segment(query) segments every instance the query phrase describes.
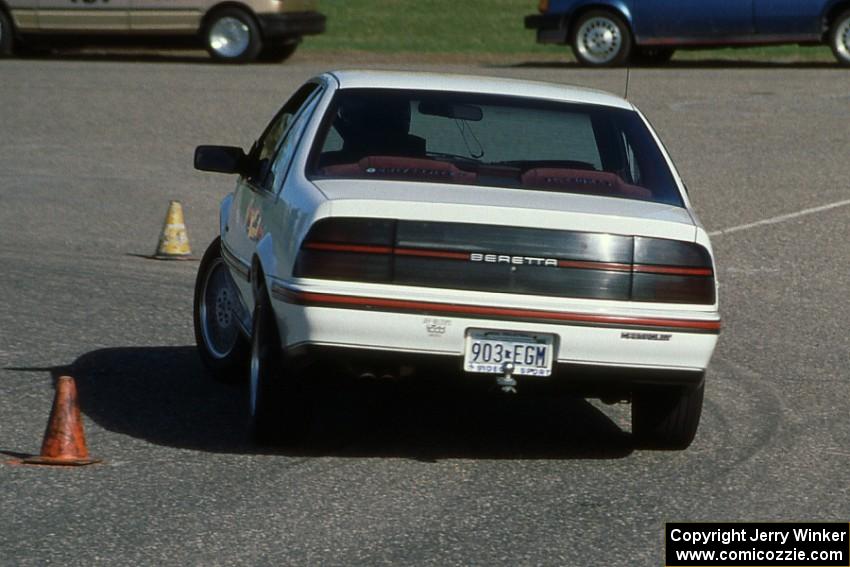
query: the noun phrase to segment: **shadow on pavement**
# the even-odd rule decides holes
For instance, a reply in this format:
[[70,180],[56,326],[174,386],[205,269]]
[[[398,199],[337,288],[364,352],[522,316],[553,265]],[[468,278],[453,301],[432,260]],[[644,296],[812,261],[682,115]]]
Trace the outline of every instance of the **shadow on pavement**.
[[[490,394],[465,388],[411,382],[372,382],[328,380],[330,387],[322,389],[307,438],[299,447],[274,449],[274,453],[305,456],[398,457],[429,461],[445,458],[548,459],[589,458],[621,458],[633,452],[631,437],[590,403],[578,398]],[[204,373],[194,346],[178,347],[120,348],[97,350],[79,357],[70,368],[77,381],[82,411],[103,428],[161,445],[213,452],[248,453],[267,452],[251,444],[247,418],[247,386],[215,383]]]
[[[51,48],[33,47],[18,55],[18,59],[33,60],[46,60],[135,63],[183,63],[222,66],[202,49],[183,46],[124,46],[119,43],[112,46],[82,48],[55,46]],[[632,69],[832,69],[838,71],[847,71],[834,60],[773,61],[761,59],[736,59],[716,57],[701,59],[676,59],[662,64],[634,63]],[[593,71],[595,69],[579,65],[575,60],[546,60],[517,62],[508,62],[479,61],[481,67],[495,69],[525,68],[532,69],[577,69]],[[420,62],[424,63],[447,62],[440,60],[439,55],[423,57]],[[280,66],[280,62],[255,61],[247,64],[252,66],[261,65]],[[328,63],[333,66],[334,55],[328,54]]]
[[[774,61],[714,59],[704,59],[702,60],[674,60],[667,63],[654,65],[647,64],[633,65],[632,69],[735,69],[833,69],[837,71],[846,71],[845,67],[840,66],[837,62],[819,61]],[[491,64],[491,68],[574,69],[593,70],[592,68],[584,67],[573,61],[529,61],[513,64]]]
[[110,62],[135,63],[181,63],[204,64],[220,66],[220,63],[216,62],[202,50],[193,51],[181,50],[173,53],[167,50],[157,51],[82,51],[57,49],[53,50],[33,51],[21,54],[17,57],[22,60],[65,61]]

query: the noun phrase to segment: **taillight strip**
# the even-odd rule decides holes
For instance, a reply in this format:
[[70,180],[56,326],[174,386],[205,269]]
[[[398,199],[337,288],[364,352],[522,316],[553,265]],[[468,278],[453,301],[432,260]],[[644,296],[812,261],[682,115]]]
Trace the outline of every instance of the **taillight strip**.
[[659,328],[683,332],[699,332],[716,334],[720,332],[721,321],[618,316],[510,308],[447,303],[428,302],[296,291],[275,284],[273,294],[287,302],[308,305],[336,306],[350,308],[379,309],[420,312],[430,314],[457,314],[475,317],[554,322],[615,327],[646,328]]
[[710,268],[697,268],[670,266],[662,266],[639,264],[633,266],[633,272],[671,275],[694,276],[704,276],[706,277],[713,276],[713,270]]
[[600,262],[569,260],[558,260],[558,266],[562,268],[592,269],[599,270],[625,272],[631,271],[631,265],[620,263]]
[[[326,242],[307,242],[303,247],[313,250],[375,254],[392,254],[403,256],[446,259],[463,260],[470,260],[470,253],[411,248],[397,248],[386,246],[351,244],[342,244]],[[578,260],[558,260],[558,267],[563,268],[588,269],[609,271],[626,272],[632,271],[642,273],[690,276],[712,276],[714,271],[710,268],[699,268],[637,264],[633,265],[622,263],[586,261]]]
[[434,258],[464,260],[470,260],[470,253],[460,252],[439,251],[419,249],[404,248],[394,248],[395,255],[408,256]]
[[349,244],[342,244],[319,242],[309,242],[304,245],[305,248],[313,250],[319,250],[339,252],[350,252],[376,254],[391,254],[393,251],[393,247],[369,245]]

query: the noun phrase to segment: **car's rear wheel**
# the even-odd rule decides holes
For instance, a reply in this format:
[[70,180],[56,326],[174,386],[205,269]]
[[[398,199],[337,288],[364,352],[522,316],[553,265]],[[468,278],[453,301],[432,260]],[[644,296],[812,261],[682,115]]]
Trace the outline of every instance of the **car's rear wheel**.
[[704,394],[704,382],[695,387],[646,387],[634,392],[632,402],[632,431],[637,445],[644,448],[669,449],[686,449],[694,439],[700,420]]
[[298,42],[289,43],[265,45],[258,56],[258,60],[268,62],[281,62],[292,56],[298,47]]
[[247,12],[238,8],[225,8],[214,13],[209,19],[204,29],[204,39],[207,50],[214,59],[224,62],[244,62],[254,60],[262,50],[262,41],[259,28],[253,17]]
[[0,9],[0,57],[7,57],[12,54],[14,41],[14,30],[10,18]]
[[675,50],[671,48],[649,47],[638,48],[632,57],[632,63],[639,65],[660,65],[669,62],[672,58],[675,52]]
[[835,56],[839,63],[846,66],[850,66],[850,9],[839,15],[832,24],[828,36],[828,40],[831,48]]
[[237,319],[239,296],[231,276],[221,254],[221,240],[218,236],[207,249],[200,264],[195,284],[193,318],[196,343],[201,360],[214,379],[223,382],[235,382],[245,378],[249,352],[249,345],[238,325]]
[[306,395],[303,375],[286,363],[281,351],[280,337],[272,306],[260,273],[258,280],[253,318],[250,364],[250,382],[249,401],[252,435],[255,442],[262,445],[295,443],[300,439],[307,429],[310,415],[310,398]]
[[584,65],[601,67],[622,65],[628,60],[631,52],[632,44],[631,32],[623,18],[613,12],[606,10],[591,10],[582,15],[576,23],[572,37],[572,46],[574,54],[578,61]]

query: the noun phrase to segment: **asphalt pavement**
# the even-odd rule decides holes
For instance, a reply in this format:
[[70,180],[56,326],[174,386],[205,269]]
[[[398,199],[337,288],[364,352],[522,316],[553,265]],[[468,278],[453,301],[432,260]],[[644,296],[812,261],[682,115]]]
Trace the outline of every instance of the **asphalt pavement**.
[[[195,353],[190,314],[196,262],[157,262],[142,257],[153,252],[170,198],[183,201],[192,247],[199,257],[216,232],[218,201],[232,188],[233,179],[193,171],[193,148],[203,143],[247,146],[302,80],[338,65],[332,60],[302,58],[283,65],[220,66],[185,59],[58,58],[0,61],[0,511],[0,564],[315,565],[401,564],[476,565],[526,564],[654,566],[662,564],[664,521],[850,520],[850,300],[850,192],[850,73],[821,65],[679,66],[631,71],[630,97],[654,124],[674,158],[717,252],[724,328],[708,377],[703,419],[695,442],[686,452],[636,451],[631,444],[628,406],[566,399],[490,398],[447,389],[370,386],[328,392],[304,449],[263,451],[248,442],[244,388],[210,383]],[[66,371],[77,378],[89,447],[105,464],[75,469],[35,468],[7,464],[17,454],[37,453],[53,395],[53,378]],[[440,64],[435,62],[390,67],[521,77],[590,86],[623,93],[624,71],[591,71],[554,63],[515,65]]]

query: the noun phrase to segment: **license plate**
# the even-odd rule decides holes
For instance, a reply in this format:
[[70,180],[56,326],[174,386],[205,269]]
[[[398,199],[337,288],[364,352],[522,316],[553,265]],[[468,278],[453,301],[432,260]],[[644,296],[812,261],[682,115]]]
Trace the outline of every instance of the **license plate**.
[[505,374],[505,364],[510,363],[514,366],[512,373],[518,375],[551,376],[554,345],[553,335],[481,330],[469,330],[467,333],[464,360],[464,369],[468,372],[478,373]]

